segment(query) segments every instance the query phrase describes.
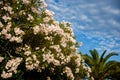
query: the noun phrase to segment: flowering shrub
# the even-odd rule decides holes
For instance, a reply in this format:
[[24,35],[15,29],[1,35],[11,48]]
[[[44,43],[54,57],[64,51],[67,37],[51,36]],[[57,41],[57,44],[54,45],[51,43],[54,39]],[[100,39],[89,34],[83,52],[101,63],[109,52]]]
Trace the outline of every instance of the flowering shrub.
[[1,76],[0,79],[25,80],[47,80],[45,79],[52,80],[78,80],[87,76],[88,72],[89,69],[85,66],[82,58],[80,54],[77,54],[77,46],[76,48],[77,43],[74,37],[74,35],[69,23],[67,22],[60,22],[56,21],[53,17],[54,13],[46,8],[47,4],[43,1],[45,0],[3,0],[1,1],[0,2],[0,72]]

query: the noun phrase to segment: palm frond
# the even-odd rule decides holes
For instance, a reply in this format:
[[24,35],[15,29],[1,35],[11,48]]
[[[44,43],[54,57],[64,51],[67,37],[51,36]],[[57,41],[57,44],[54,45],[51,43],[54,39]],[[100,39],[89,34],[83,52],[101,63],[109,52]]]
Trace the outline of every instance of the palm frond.
[[90,50],[90,53],[94,61],[98,64],[99,60],[99,56],[97,50],[96,49],[92,50],[94,51]]
[[118,53],[112,52],[110,53],[106,56],[105,57],[103,61],[103,63],[107,62],[110,57],[114,56],[118,56]]
[[88,66],[92,66],[93,65],[93,61],[92,57],[86,54],[84,55],[83,56],[84,61],[85,59],[85,63],[89,64],[88,65]]
[[[99,54],[97,51],[98,50],[93,49],[95,50],[90,50],[90,55],[85,54],[84,56],[83,54],[83,57],[85,61],[85,63],[87,63],[89,67],[90,67],[92,71],[91,76],[92,76],[97,80],[100,78],[100,80],[102,80],[106,78],[111,77],[109,76],[117,73],[119,73],[119,71],[118,67],[119,69],[118,64],[118,62],[113,60],[109,60],[109,58],[113,56],[117,56],[118,54],[114,52],[112,52],[108,54],[105,56],[105,55],[107,51],[106,49],[101,55],[100,57]],[[117,71],[116,69],[117,69],[118,69]]]
[[103,59],[105,54],[107,51],[108,50],[105,50],[100,57],[100,61],[101,63]]
[[107,76],[111,75],[112,74],[116,73],[116,70],[115,70],[117,63],[117,61],[113,60],[109,61],[104,65],[104,75]]

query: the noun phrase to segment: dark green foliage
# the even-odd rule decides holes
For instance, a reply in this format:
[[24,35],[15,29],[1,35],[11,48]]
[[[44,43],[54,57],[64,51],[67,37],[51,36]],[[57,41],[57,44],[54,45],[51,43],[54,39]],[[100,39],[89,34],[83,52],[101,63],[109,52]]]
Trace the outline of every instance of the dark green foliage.
[[90,55],[87,54],[83,55],[84,60],[85,58],[85,63],[91,68],[92,72],[91,73],[91,77],[92,77],[96,80],[103,80],[107,78],[111,77],[111,75],[113,75],[117,73],[118,73],[116,69],[117,68],[117,64],[118,62],[114,60],[110,60],[109,61],[110,57],[115,56],[119,55],[118,54],[114,52],[112,52],[106,55],[104,54],[108,51],[105,50],[101,55],[101,57],[97,50],[93,49],[95,50],[90,50]]

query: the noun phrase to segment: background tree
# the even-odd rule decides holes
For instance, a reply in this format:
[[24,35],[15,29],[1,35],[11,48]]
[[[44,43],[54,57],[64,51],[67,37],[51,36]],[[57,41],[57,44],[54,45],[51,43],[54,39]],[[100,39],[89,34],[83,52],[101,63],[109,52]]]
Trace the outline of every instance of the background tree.
[[109,79],[116,80],[120,80],[120,62],[118,62],[115,64],[116,65],[112,67],[111,76],[110,74]]
[[57,80],[77,80],[81,78],[83,78],[89,74],[87,71],[88,70],[86,66],[85,66],[82,58],[81,55],[76,53],[77,49],[76,45],[77,43],[74,37],[74,35],[69,23],[67,22],[60,22],[56,21],[53,17],[54,12],[46,9],[47,5],[44,0],[0,0],[0,75],[1,75],[0,79],[20,80],[25,79],[23,80],[37,79],[44,80],[48,79]]
[[[96,80],[103,80],[107,78],[112,74],[115,74],[117,72],[112,68],[116,66],[117,61],[111,60],[108,59],[113,56],[118,55],[117,53],[113,52],[110,53],[105,55],[106,51],[106,49],[101,55],[102,56],[98,56],[100,55],[97,51],[98,50],[93,49],[95,50],[90,50],[90,55],[87,54],[83,55],[84,59],[85,59],[85,63],[90,67],[92,71],[90,75],[92,76],[90,77],[92,77]],[[114,73],[110,73],[113,72],[114,71]]]

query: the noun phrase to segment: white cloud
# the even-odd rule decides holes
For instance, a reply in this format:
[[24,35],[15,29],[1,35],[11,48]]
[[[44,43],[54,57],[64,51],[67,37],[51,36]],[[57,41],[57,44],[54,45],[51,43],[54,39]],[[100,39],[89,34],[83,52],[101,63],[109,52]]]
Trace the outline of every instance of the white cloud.
[[96,7],[96,4],[90,3],[86,4],[83,4],[77,6],[80,8],[91,8]]
[[99,12],[99,10],[95,8],[93,8],[88,11],[92,14],[98,14]]
[[85,28],[86,27],[81,25],[77,27],[81,30],[84,30]]
[[88,16],[83,14],[81,15],[80,16],[80,20],[82,20],[88,22],[92,22],[92,20],[88,18]]
[[[83,0],[59,0],[59,2],[55,2],[55,0],[46,0],[51,3],[47,5],[52,8],[50,9],[56,11],[55,14],[55,18],[60,21],[64,19],[71,22],[72,23],[72,27],[75,33],[76,33],[75,35],[77,36],[78,40],[83,40],[84,45],[81,47],[85,48],[85,51],[89,49],[96,48],[103,51],[104,50],[106,49],[110,51],[116,51],[120,52],[120,24],[119,19],[115,19],[118,18],[120,18],[120,9],[113,7],[113,4],[108,4],[107,0],[103,2],[103,0],[102,1],[98,1],[90,0],[91,1]],[[86,41],[84,40],[88,40],[88,42]],[[96,41],[94,40],[97,39]]]
[[103,10],[107,12],[107,13],[116,14],[114,15],[119,15],[120,14],[120,10],[118,9],[113,8],[110,6],[106,6],[108,7],[103,7]]
[[59,7],[52,4],[48,4],[50,5],[48,6],[56,10],[60,10],[60,8]]
[[108,20],[108,24],[109,23],[114,26],[120,27],[120,23],[113,19],[109,19],[111,20]]
[[51,0],[47,1],[49,0],[45,0],[50,3],[54,3],[54,0]]

